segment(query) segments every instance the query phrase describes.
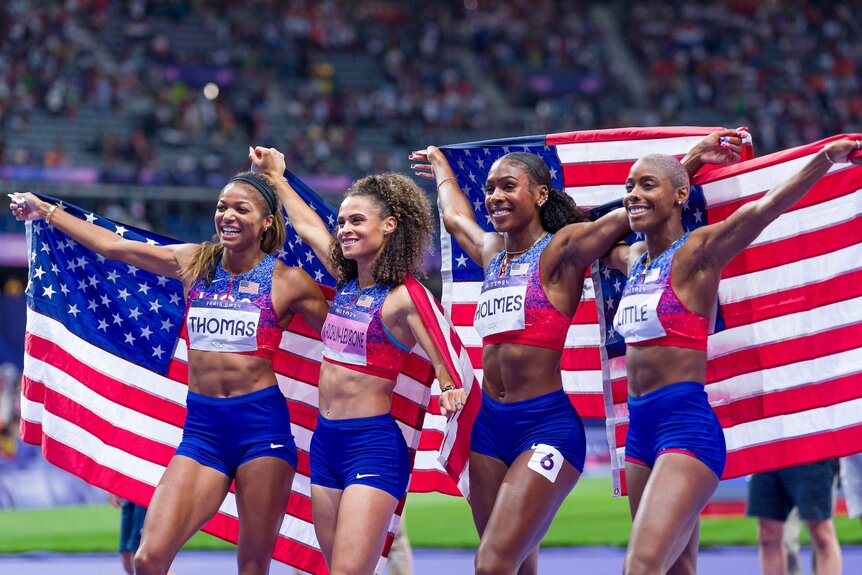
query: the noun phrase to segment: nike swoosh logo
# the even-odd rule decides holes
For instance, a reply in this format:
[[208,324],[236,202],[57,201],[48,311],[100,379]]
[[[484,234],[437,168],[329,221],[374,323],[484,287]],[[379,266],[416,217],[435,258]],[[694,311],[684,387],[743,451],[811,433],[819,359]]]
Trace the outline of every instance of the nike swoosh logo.
[[375,477],[380,475],[378,474],[363,474],[357,473],[356,478],[357,479],[361,479],[369,477]]
[[284,447],[284,444],[279,444],[271,443],[270,446],[271,449],[275,449],[279,448]]

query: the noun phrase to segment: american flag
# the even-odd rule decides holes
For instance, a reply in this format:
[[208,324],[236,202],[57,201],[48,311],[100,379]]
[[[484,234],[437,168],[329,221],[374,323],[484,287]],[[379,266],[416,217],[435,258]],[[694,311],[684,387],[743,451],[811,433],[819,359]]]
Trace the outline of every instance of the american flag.
[[[862,217],[862,166],[834,165],[803,199],[766,228],[751,245],[724,268],[719,290],[715,333],[709,337],[706,390],[724,430],[728,453],[723,479],[851,454],[862,450],[862,287]],[[824,145],[837,137],[699,174],[694,179],[692,199],[683,219],[688,229],[721,221],[745,203],[758,198],[800,170]],[[609,401],[608,424],[615,492],[624,492],[624,445],[627,426],[625,350],[612,330],[612,317],[621,292],[604,269],[599,292],[604,303],[602,322],[607,344],[605,391]]]
[[[590,208],[611,203],[620,199],[624,182],[631,166],[640,156],[652,152],[682,156],[705,136],[721,128],[680,127],[676,128],[641,128],[587,131],[478,142],[442,147],[461,188],[472,203],[476,222],[487,231],[494,231],[484,203],[484,184],[488,171],[495,160],[509,152],[529,152],[541,156],[549,167],[554,187],[569,194],[580,207]],[[606,417],[606,401],[603,394],[603,350],[593,275],[584,282],[582,301],[575,314],[568,333],[562,360],[564,389],[582,417],[601,418]],[[473,327],[474,314],[484,274],[446,231],[441,221],[441,239],[443,287],[443,304],[469,354],[478,377],[481,382],[481,339]]]
[[[862,380],[859,376],[860,312],[858,280],[861,168],[838,165],[796,206],[777,221],[724,269],[714,336],[710,336],[707,391],[724,429],[729,450],[725,478],[853,453],[862,447]],[[630,165],[643,154],[657,152],[680,156],[713,128],[648,128],[592,131],[473,143],[443,148],[461,186],[473,203],[477,222],[489,231],[493,230],[483,204],[483,182],[492,161],[511,150],[541,154],[551,169],[555,186],[568,192],[582,208],[619,201]],[[584,287],[583,300],[573,319],[563,357],[563,385],[582,416],[606,418],[615,494],[624,493],[624,445],[627,421],[624,343],[612,329],[612,320],[626,277],[596,263]],[[797,171],[826,141],[698,174],[683,215],[684,228],[690,229],[725,218],[741,204],[759,196]],[[481,377],[481,340],[472,328],[473,309],[481,287],[482,273],[444,230],[442,234],[444,286],[443,302],[470,353],[476,373]]]
[[[100,257],[43,222],[27,223],[30,268],[22,407],[21,436],[27,442],[41,446],[47,461],[125,498],[146,506],[182,435],[187,387],[186,346],[178,337],[185,311],[181,282]],[[311,523],[308,447],[317,417],[317,381],[322,348],[319,337],[298,317],[285,332],[274,365],[279,385],[288,400],[299,456],[297,472],[273,557],[309,573],[327,572]],[[439,392],[430,364],[417,347],[398,378],[392,410],[416,458],[411,490],[457,492],[455,484],[466,471],[469,435],[447,432],[447,423],[437,410],[436,397]],[[455,379],[469,390],[476,389],[465,352],[443,316],[442,308],[422,285],[410,277],[406,283]],[[312,252],[289,228],[288,239],[278,256],[289,265],[300,265],[321,284],[334,284]],[[177,241],[118,224],[70,205],[63,206],[69,213],[131,239],[163,246]],[[203,530],[236,543],[238,531],[236,504],[232,489],[215,516]],[[335,222],[333,209],[292,176],[294,186],[331,226]],[[473,392],[463,412],[448,422],[450,430],[469,425],[478,409],[479,395]],[[390,532],[377,569],[381,572],[403,509],[403,500],[390,524]],[[445,472],[437,459],[440,446],[449,463]]]

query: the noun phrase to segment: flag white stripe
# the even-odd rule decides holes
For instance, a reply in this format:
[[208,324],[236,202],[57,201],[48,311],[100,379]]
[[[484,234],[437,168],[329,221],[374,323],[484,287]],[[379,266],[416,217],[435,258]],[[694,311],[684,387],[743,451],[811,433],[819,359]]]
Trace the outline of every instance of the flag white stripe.
[[[42,382],[50,382],[49,388],[54,392],[60,394],[116,427],[175,448],[183,437],[181,428],[149,416],[141,412],[118,404],[97,393],[83,383],[50,364],[30,357],[26,374],[31,380]],[[91,365],[98,366],[98,356],[91,357]]]
[[27,308],[27,331],[44,339],[51,341],[82,364],[95,367],[93,357],[99,357],[97,370],[109,377],[180,405],[185,405],[187,386],[108,353],[70,332],[60,322]]
[[[767,269],[722,279],[719,285],[719,302],[724,305],[749,299],[768,294],[787,291],[840,276],[862,267],[862,244],[855,244],[832,252]],[[776,249],[781,249],[777,244]]]
[[709,358],[713,359],[737,351],[806,336],[862,322],[862,296],[805,311],[773,318],[728,329],[710,336],[709,341]]
[[[745,198],[763,193],[784,181],[791,175],[799,171],[820,151],[787,161],[712,182],[702,185],[709,209],[731,202],[737,202]],[[850,164],[836,164],[831,167],[828,173],[832,174],[850,168]]]
[[[565,346],[571,348],[594,348],[598,346],[600,342],[600,334],[596,324],[579,324],[570,326],[565,342]],[[482,347],[482,339],[472,326],[456,326],[455,330],[464,345],[470,347]]]
[[719,406],[734,402],[775,392],[801,388],[846,376],[862,373],[862,348],[850,350],[764,370],[760,370],[742,374],[709,384],[706,388],[710,403],[714,406]]
[[704,137],[700,136],[677,136],[665,138],[630,140],[622,140],[560,144],[556,146],[558,156],[562,164],[575,164],[595,162],[634,161],[647,153],[656,153],[674,155],[685,153]]
[[862,398],[797,413],[782,415],[745,423],[724,429],[728,453],[749,447],[785,439],[802,437],[849,427],[860,424],[860,413],[862,413]]
[[762,233],[752,242],[751,246],[756,246],[780,240],[792,238],[802,234],[828,228],[832,226],[854,220],[858,213],[862,212],[862,189],[856,192],[831,200],[786,213],[781,216],[764,229]]
[[[456,303],[461,304],[475,304],[480,297],[483,285],[481,281],[463,281],[454,283],[451,290]],[[595,300],[593,285],[593,280],[590,278],[585,278],[583,286],[583,294],[581,302],[593,304]]]

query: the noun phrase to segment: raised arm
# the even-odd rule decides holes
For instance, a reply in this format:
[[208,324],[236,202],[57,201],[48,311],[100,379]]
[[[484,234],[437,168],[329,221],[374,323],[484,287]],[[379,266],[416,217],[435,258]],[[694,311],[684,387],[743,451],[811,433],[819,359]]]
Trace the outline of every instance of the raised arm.
[[447,231],[454,236],[459,245],[463,248],[472,261],[483,267],[485,264],[484,259],[487,254],[494,254],[502,249],[503,241],[500,234],[487,232],[480,227],[474,217],[473,207],[461,189],[445,156],[437,147],[431,146],[425,150],[415,151],[409,159],[427,163],[413,165],[417,175],[424,178],[435,180],[438,194],[438,200],[444,225]]
[[699,233],[703,234],[703,255],[710,259],[716,269],[720,269],[744,249],[774,220],[802,198],[821,177],[826,174],[833,164],[851,162],[855,164],[862,164],[862,156],[849,161],[848,155],[862,146],[858,141],[845,139],[828,144],[819,152],[797,173],[771,190],[760,199],[745,204],[723,221],[700,229]]
[[167,246],[156,246],[141,242],[126,239],[118,234],[69,214],[58,206],[42,200],[30,193],[16,193],[10,205],[10,210],[18,221],[33,220],[42,220],[68,235],[78,243],[107,258],[123,262],[158,275],[175,278],[179,278],[182,261],[200,247],[194,244],[182,244]]
[[284,155],[275,148],[254,147],[249,149],[249,158],[257,169],[264,174],[274,183],[281,202],[284,207],[291,225],[303,241],[309,245],[332,276],[337,277],[337,272],[330,258],[329,251],[332,240],[332,236],[324,221],[302,198],[292,187],[284,177],[285,166]]

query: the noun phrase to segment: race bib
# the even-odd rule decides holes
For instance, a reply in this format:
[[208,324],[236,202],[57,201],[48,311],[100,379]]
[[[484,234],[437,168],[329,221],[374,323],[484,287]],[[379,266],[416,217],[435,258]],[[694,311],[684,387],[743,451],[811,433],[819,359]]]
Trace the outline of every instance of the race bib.
[[545,444],[535,444],[531,447],[534,451],[527,466],[532,470],[544,477],[552,483],[554,483],[562,466],[564,459],[563,455],[555,447]]
[[665,336],[666,333],[658,317],[657,308],[663,292],[660,288],[659,290],[645,293],[631,294],[627,295],[621,300],[617,311],[614,317],[614,329],[629,343],[649,340]]
[[482,291],[478,301],[474,318],[474,326],[481,337],[487,337],[499,333],[525,329],[525,311],[524,307],[527,284],[527,276],[497,278],[485,281]]
[[189,348],[194,350],[224,352],[249,352],[258,350],[257,335],[261,309],[250,302],[196,299],[191,302],[187,320],[187,328],[189,339]]
[[332,360],[354,365],[366,366],[366,343],[367,331],[372,319],[370,314],[332,305],[321,332],[321,338],[324,344],[323,356]]

